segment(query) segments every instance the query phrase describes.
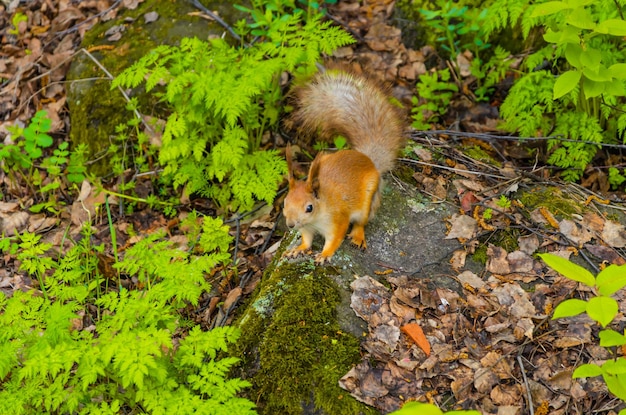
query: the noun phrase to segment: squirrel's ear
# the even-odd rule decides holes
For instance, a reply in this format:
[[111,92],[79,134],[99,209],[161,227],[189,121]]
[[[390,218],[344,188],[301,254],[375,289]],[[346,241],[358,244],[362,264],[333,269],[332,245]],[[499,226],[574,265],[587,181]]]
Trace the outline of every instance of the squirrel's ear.
[[320,186],[319,179],[320,160],[320,156],[318,155],[311,164],[309,172],[307,184],[311,193],[313,193],[316,198],[318,197],[318,191]]

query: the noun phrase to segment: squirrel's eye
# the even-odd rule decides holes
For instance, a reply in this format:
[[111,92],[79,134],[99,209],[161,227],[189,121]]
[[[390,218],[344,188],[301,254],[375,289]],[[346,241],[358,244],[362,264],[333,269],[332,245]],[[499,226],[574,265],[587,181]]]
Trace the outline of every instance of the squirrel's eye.
[[313,210],[313,206],[310,204],[308,204],[305,209],[306,214],[307,213],[311,213]]

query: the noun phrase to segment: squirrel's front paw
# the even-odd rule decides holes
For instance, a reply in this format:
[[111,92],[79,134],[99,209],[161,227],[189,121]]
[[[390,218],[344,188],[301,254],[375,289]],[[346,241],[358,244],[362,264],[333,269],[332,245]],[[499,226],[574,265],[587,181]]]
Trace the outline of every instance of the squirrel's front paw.
[[303,254],[306,255],[311,255],[313,251],[309,248],[303,249],[295,248],[290,250],[289,250],[284,253],[283,256],[289,258],[295,258]]
[[314,261],[316,265],[323,265],[330,260],[331,256],[323,255],[323,253],[320,253],[315,256],[315,260]]

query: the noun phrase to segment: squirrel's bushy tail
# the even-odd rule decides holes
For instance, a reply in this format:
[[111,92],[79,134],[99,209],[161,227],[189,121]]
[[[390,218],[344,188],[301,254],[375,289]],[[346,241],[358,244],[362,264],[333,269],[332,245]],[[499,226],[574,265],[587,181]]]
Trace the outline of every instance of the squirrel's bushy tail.
[[404,124],[397,108],[389,102],[389,96],[373,82],[363,77],[339,70],[327,70],[326,72],[317,74],[307,83],[297,87],[292,91],[296,105],[292,118],[294,122],[302,132],[310,134],[317,133],[324,139],[329,139],[336,135],[345,136],[352,148],[365,154],[370,158],[381,173],[391,170],[398,152],[404,143],[403,131]]

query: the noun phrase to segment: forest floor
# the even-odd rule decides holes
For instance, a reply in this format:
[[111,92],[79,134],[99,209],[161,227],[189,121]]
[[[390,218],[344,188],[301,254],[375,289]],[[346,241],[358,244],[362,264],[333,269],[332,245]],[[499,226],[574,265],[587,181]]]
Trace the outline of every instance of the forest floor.
[[[363,343],[365,359],[341,380],[341,385],[357,398],[386,413],[410,398],[502,415],[528,413],[544,415],[584,413],[615,414],[626,405],[608,392],[602,378],[572,379],[573,370],[582,363],[602,362],[626,351],[621,349],[608,350],[598,345],[598,325],[585,316],[551,321],[552,310],[562,301],[572,297],[589,299],[595,290],[552,272],[533,254],[548,251],[580,263],[596,273],[610,264],[626,264],[625,194],[609,191],[604,178],[589,173],[581,184],[565,184],[551,178],[551,169],[536,164],[526,146],[498,131],[498,102],[477,104],[461,92],[454,97],[448,117],[440,123],[441,131],[411,132],[413,150],[419,161],[402,160],[417,188],[437,202],[452,203],[459,212],[448,219],[448,238],[457,238],[464,246],[449,258],[461,290],[430,289],[423,280],[416,281],[399,272],[386,276],[391,292],[373,280],[362,276],[356,289],[376,296],[387,306],[373,312],[357,295],[352,307],[368,324],[371,331]],[[7,126],[26,125],[38,110],[45,109],[52,122],[50,134],[58,144],[67,140],[71,117],[66,106],[66,75],[73,56],[79,52],[82,37],[92,26],[115,17],[123,8],[134,8],[142,0],[36,0],[28,2],[9,1],[0,4],[0,137],[6,145],[11,138]],[[439,59],[431,46],[413,49],[402,43],[402,32],[392,24],[393,2],[342,2],[330,9],[333,18],[357,37],[358,44],[339,50],[335,57],[355,70],[378,74],[381,81],[391,84],[397,100],[410,105],[417,78],[428,71],[427,64]],[[111,273],[112,253],[109,227],[101,214],[91,217],[85,213],[104,201],[86,182],[79,193],[69,188],[60,190],[63,207],[55,211],[33,212],[30,208],[43,202],[40,194],[2,170],[0,174],[0,224],[4,236],[25,230],[42,234],[61,254],[69,245],[67,235],[76,236],[85,220],[92,220],[96,230],[94,243],[107,246],[99,258],[101,272]],[[281,201],[260,210],[253,221],[229,221],[237,241],[237,270],[212,275],[213,290],[189,316],[206,329],[229,323],[238,303],[253,291],[276,251],[280,236],[276,231]],[[175,239],[180,218],[171,219],[146,207],[133,213],[114,215],[120,250],[157,229],[166,228]],[[20,269],[16,256],[5,251],[0,259],[0,290],[9,296],[13,290],[37,289],[38,284]],[[626,327],[626,294],[622,291],[615,293],[620,312],[611,325],[619,331]],[[479,270],[466,268],[469,257],[485,266]],[[28,19],[13,19],[18,11]],[[393,325],[391,332],[382,328]]]

